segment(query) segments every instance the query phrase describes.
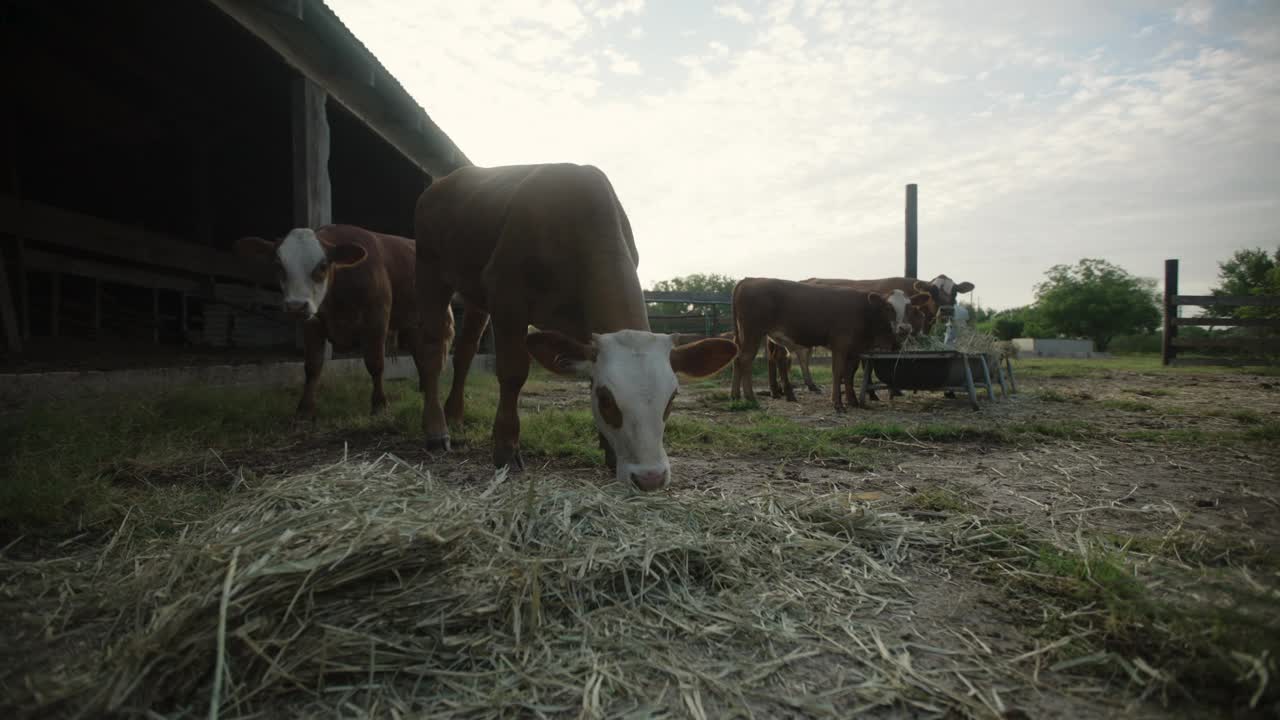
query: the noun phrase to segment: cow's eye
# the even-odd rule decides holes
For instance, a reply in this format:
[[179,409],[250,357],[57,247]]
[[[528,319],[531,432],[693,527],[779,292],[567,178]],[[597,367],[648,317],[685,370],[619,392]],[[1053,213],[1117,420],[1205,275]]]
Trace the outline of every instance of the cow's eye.
[[326,279],[329,262],[326,260],[321,260],[315,267],[312,273],[312,278],[314,282],[318,283],[322,282]]
[[623,420],[622,413],[615,400],[610,390],[604,386],[600,386],[596,390],[598,405],[601,416],[607,424],[616,429],[622,428]]
[[668,419],[672,411],[675,397],[678,392],[673,392],[673,393],[666,406],[663,414],[663,418],[664,422]]

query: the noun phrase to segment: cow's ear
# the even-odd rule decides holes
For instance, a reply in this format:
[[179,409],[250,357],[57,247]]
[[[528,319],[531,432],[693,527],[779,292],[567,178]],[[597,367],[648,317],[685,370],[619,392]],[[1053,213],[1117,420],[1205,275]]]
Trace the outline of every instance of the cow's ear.
[[529,354],[542,366],[555,373],[568,376],[589,377],[598,353],[597,347],[593,344],[584,344],[555,331],[540,331],[529,334],[526,338],[526,344]]
[[971,292],[975,287],[973,283],[965,281],[956,285],[956,292],[961,294]]
[[326,248],[326,258],[337,267],[351,267],[364,262],[367,257],[367,252],[364,248],[353,244],[343,243]]
[[873,309],[877,309],[886,303],[887,303],[888,298],[886,294],[875,292],[868,292],[867,297],[869,306]]
[[716,373],[734,359],[738,353],[738,346],[731,340],[720,338],[709,338],[672,348],[670,355],[670,363],[673,371],[694,378],[700,378]]
[[930,289],[930,285],[929,284],[919,280],[915,280],[913,284],[913,291],[918,293],[922,292],[924,293],[928,293]]
[[250,259],[269,261],[275,258],[278,244],[255,236],[247,236],[238,239],[234,244],[233,251],[237,256]]
[[926,292],[920,292],[911,296],[911,304],[917,306],[924,306],[931,302],[932,302],[932,296]]

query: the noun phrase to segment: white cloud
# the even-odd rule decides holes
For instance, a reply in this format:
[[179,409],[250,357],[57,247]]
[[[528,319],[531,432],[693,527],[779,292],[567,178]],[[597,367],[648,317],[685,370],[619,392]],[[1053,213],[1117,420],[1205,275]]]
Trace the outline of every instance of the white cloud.
[[639,64],[622,53],[612,48],[606,48],[603,53],[609,63],[610,70],[616,74],[625,75],[641,75],[642,71]]
[[753,16],[740,6],[736,4],[731,3],[715,5],[714,9],[717,14],[733,19],[741,23],[748,24],[754,21]]
[[1176,9],[1174,15],[1175,22],[1185,25],[1196,26],[1203,26],[1209,23],[1212,18],[1214,10],[1212,3],[1208,0],[1193,0]]
[[613,22],[632,14],[638,15],[644,10],[644,0],[619,0],[619,1],[593,9],[591,14],[603,23]]
[[[1046,267],[1087,257],[1107,257],[1140,274],[1156,276],[1165,257],[1181,257],[1188,293],[1205,290],[1219,261],[1239,246],[1274,246],[1280,211],[1271,193],[1280,180],[1280,34],[1275,23],[1191,7],[1178,23],[1159,23],[1134,43],[1143,26],[1109,0],[1081,0],[1080,8],[999,0],[979,14],[940,0],[907,6],[891,0],[851,5],[807,0],[788,8],[765,2],[757,18],[738,5],[720,5],[714,24],[674,26],[646,16],[646,39],[621,51],[592,24],[605,3],[585,8],[556,0],[507,0],[498,6],[388,0],[376,6],[349,0],[328,1],[479,165],[568,160],[599,165],[612,179],[635,227],[644,284],[689,271],[801,278],[825,272],[859,277],[900,273],[903,184],[920,183],[921,273],[944,273],[974,282],[982,302],[1003,307],[1026,302]],[[602,91],[602,75],[642,69],[644,74]],[[669,45],[684,29],[715,42]],[[838,33],[822,32],[831,12],[843,13]],[[440,38],[430,54],[422,52],[421,37]],[[1240,28],[1233,36],[1220,34],[1228,22]]]

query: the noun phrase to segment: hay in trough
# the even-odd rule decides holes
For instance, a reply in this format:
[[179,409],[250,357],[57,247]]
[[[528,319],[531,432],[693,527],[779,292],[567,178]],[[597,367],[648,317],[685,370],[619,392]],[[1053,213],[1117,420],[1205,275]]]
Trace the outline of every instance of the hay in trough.
[[35,716],[350,716],[509,717],[513,716],[646,717],[671,713],[696,717],[796,714],[851,717],[874,708],[908,710],[921,716],[1000,714],[999,674],[984,665],[981,650],[939,650],[901,632],[913,602],[905,574],[911,557],[935,553],[948,541],[945,525],[867,511],[847,495],[782,495],[763,487],[756,494],[724,497],[690,491],[640,496],[613,486],[536,471],[508,478],[502,471],[480,487],[452,487],[388,454],[370,462],[344,462],[244,489],[225,508],[179,537],[154,541],[131,557],[113,557],[98,575],[98,614],[114,624],[99,650],[67,661],[59,673],[31,672],[18,708]]

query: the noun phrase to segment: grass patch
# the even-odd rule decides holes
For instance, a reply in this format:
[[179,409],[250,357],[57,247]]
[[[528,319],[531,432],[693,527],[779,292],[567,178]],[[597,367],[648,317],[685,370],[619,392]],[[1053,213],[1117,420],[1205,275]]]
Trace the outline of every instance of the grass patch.
[[1110,409],[1128,412],[1135,412],[1140,413],[1151,412],[1155,410],[1155,406],[1147,402],[1128,399],[1108,399],[1101,403],[1103,407]]
[[1173,392],[1165,389],[1155,388],[1153,389],[1147,389],[1135,390],[1129,391],[1134,394],[1143,397],[1168,397],[1173,395]]
[[[976,542],[966,548],[986,561],[997,558],[1002,562],[980,565],[1011,597],[1011,607],[1047,641],[1058,641],[1051,670],[1084,671],[1132,683],[1168,698],[1174,692],[1194,702],[1236,709],[1267,707],[1280,698],[1280,688],[1267,679],[1276,672],[1275,648],[1280,646],[1280,601],[1263,591],[1242,585],[1215,584],[1199,576],[1184,579],[1197,587],[1196,596],[1183,596],[1167,589],[1159,593],[1139,577],[1125,550],[1094,545],[1070,551],[1033,538],[1025,527],[988,526],[975,533]],[[1203,595],[1216,595],[1218,601],[1207,601]]]
[[1052,388],[1044,388],[1036,392],[1036,397],[1041,400],[1046,402],[1065,403],[1073,403],[1078,404],[1090,399],[1091,396],[1084,392],[1068,393]]
[[1160,356],[1152,354],[1136,354],[1103,359],[1031,358],[1015,360],[1015,371],[1019,377],[1046,378],[1073,378],[1103,376],[1118,372],[1126,372],[1159,375],[1247,375],[1280,376],[1280,366],[1266,365],[1235,367],[1218,366],[1166,367],[1161,364]]
[[912,494],[904,502],[904,507],[931,512],[954,514],[958,514],[970,511],[974,508],[972,503],[955,492],[944,487],[931,487]]
[[1280,441],[1280,421],[1268,420],[1242,430],[1230,431],[1211,431],[1189,428],[1148,429],[1127,431],[1118,435],[1118,439],[1127,440],[1196,445],[1225,445],[1260,442],[1266,443]]
[[1119,551],[1171,559],[1187,564],[1214,567],[1250,567],[1273,571],[1280,570],[1280,557],[1252,539],[1246,540],[1185,530],[1174,533],[1162,536],[1131,536],[1117,535],[1105,536]]
[[1280,421],[1267,421],[1249,429],[1244,432],[1244,436],[1246,440],[1260,442],[1273,442],[1280,441]]
[[[318,394],[317,422],[302,424],[292,422],[300,387],[187,387],[156,394],[115,394],[48,402],[15,416],[0,426],[0,474],[7,478],[0,486],[0,536],[44,530],[55,532],[112,523],[130,509],[160,519],[158,527],[180,524],[182,518],[199,517],[221,497],[221,484],[189,481],[191,465],[218,464],[217,458],[229,452],[272,448],[339,432],[364,431],[416,433],[420,427],[421,401],[414,382],[386,381],[390,413],[375,418],[369,414],[370,383],[366,377],[325,377]],[[494,379],[478,374],[469,377],[468,399],[477,398],[468,409],[468,424],[491,423],[494,403],[486,403],[486,385],[496,387]],[[185,485],[182,491],[156,491],[166,478]],[[225,483],[229,476],[223,471],[219,483]]]
[[1231,412],[1229,417],[1243,424],[1254,425],[1258,425],[1264,423],[1264,418],[1257,412],[1250,410],[1240,410]]

